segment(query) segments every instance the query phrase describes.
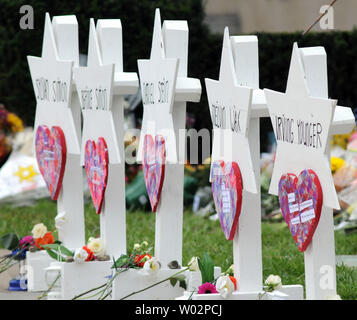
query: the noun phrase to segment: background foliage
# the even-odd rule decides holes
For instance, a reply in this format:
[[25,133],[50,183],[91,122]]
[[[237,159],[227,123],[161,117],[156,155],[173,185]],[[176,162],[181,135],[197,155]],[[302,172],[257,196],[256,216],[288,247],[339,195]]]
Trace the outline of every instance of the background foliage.
[[[204,18],[203,4],[201,0],[146,0],[134,1],[130,0],[82,1],[56,0],[52,1],[40,0],[0,0],[0,101],[10,110],[21,116],[27,125],[32,125],[35,112],[35,101],[26,56],[31,55],[40,56],[45,12],[49,12],[51,16],[69,14],[76,14],[79,24],[80,52],[86,54],[87,50],[89,26],[89,18],[121,18],[123,27],[124,71],[137,71],[137,58],[149,58],[155,8],[160,7],[162,20],[168,19],[187,20],[189,28],[189,59],[188,72],[189,76],[201,79],[203,89],[201,103],[188,105],[188,112],[193,114],[196,120],[193,126],[198,129],[203,128],[211,128],[211,124],[204,84],[204,77],[218,79],[222,39],[222,35],[211,34],[203,22]],[[357,92],[353,86],[357,81],[357,30],[350,32],[338,32],[310,33],[302,38],[301,33],[283,34],[273,34],[261,33],[257,34],[259,41],[260,87],[281,91],[285,89],[293,41],[298,41],[299,46],[324,46],[327,53],[329,85],[329,95],[339,100],[339,105],[345,105],[354,108],[357,103]],[[20,15],[19,10],[23,4],[31,5],[34,10],[34,30],[22,30],[19,26]],[[270,121],[263,118],[261,131],[263,151],[266,144],[266,130],[270,130]],[[138,112],[142,112],[142,108],[138,108]]]

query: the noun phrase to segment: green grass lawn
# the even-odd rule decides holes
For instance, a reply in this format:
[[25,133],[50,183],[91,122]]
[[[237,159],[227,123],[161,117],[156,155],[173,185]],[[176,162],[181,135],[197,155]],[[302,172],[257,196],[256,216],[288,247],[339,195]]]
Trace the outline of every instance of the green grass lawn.
[[[304,256],[297,249],[291,237],[288,229],[284,223],[274,223],[262,222],[263,272],[264,279],[270,274],[276,274],[280,275],[284,284],[304,284]],[[232,242],[226,241],[220,226],[219,222],[195,216],[187,210],[184,214],[183,243],[183,264],[187,264],[192,256],[202,256],[203,252],[207,252],[217,266],[221,266],[223,271],[233,263],[232,250]],[[56,204],[48,200],[40,200],[32,207],[21,207],[17,208],[5,207],[0,208],[0,235],[10,232],[15,232],[20,236],[30,234],[34,224],[41,222],[45,223],[50,231],[54,228],[54,218],[56,214]],[[154,245],[155,214],[142,212],[128,212],[127,217],[127,240],[128,248],[132,248],[134,243],[146,240]],[[337,268],[337,291],[343,299],[357,299],[357,270],[343,266]],[[357,233],[346,235],[342,232],[335,232],[336,254],[357,255]],[[86,239],[91,236],[98,237],[100,233],[99,226],[99,216],[95,214],[92,204],[87,204],[85,208],[86,228]]]

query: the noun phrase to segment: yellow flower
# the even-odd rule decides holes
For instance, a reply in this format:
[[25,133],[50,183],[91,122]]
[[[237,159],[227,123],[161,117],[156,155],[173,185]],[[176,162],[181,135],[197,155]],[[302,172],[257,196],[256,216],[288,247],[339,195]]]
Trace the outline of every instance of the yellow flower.
[[331,169],[332,173],[334,173],[339,169],[344,166],[345,166],[345,161],[343,159],[336,157],[331,157]]
[[211,162],[211,157],[206,158],[203,162],[203,164],[210,164]]
[[7,120],[7,121],[10,125],[12,132],[15,133],[22,131],[23,131],[23,123],[21,119],[16,115],[13,113],[8,113]]
[[185,165],[185,169],[186,169],[191,172],[196,172],[196,170],[192,165],[188,164]]

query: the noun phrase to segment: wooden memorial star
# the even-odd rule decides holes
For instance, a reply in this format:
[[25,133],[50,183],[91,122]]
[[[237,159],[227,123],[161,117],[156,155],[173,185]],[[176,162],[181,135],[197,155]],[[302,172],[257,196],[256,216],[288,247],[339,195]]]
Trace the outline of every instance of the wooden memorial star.
[[166,58],[163,42],[160,13],[159,9],[156,9],[152,43],[151,55],[149,60],[138,60],[138,66],[140,79],[140,83],[142,90],[142,100],[144,108],[143,119],[137,159],[142,162],[142,156],[144,143],[144,139],[147,134],[151,135],[154,140],[156,135],[160,135],[164,137],[165,141],[166,157],[167,162],[177,163],[176,139],[175,137],[173,117],[172,115],[178,71],[178,58]]
[[254,172],[250,147],[248,139],[249,122],[251,113],[251,105],[253,89],[239,84],[237,80],[228,28],[226,27],[224,32],[224,36],[220,70],[219,81],[209,79],[205,79],[213,129],[213,143],[211,164],[220,160],[227,162],[236,162],[240,169],[242,177],[244,190],[253,193],[257,193],[257,187]]
[[279,181],[283,174],[291,173],[297,176],[305,169],[311,169],[317,174],[322,188],[323,196],[323,205],[330,208],[339,209],[339,204],[331,173],[329,156],[327,154],[327,149],[329,141],[331,127],[337,102],[337,100],[314,97],[310,94],[306,79],[302,58],[297,44],[295,43],[293,49],[286,91],[285,94],[267,89],[264,90],[277,143],[276,155],[272,177],[269,192],[276,195],[278,194],[278,189]]
[[34,131],[36,132],[38,125],[45,125],[49,127],[54,126],[60,126],[65,136],[66,140],[67,153],[74,154],[79,154],[80,150],[79,141],[72,114],[71,108],[72,86],[72,72],[73,62],[61,60],[58,54],[56,43],[50,17],[46,12],[45,25],[42,54],[42,58],[31,56],[27,56],[37,103],[36,109],[35,126]]

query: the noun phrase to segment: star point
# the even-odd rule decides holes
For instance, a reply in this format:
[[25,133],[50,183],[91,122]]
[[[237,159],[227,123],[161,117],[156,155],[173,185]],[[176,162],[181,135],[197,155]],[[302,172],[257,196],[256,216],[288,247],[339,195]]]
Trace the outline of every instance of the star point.
[[100,66],[103,65],[101,55],[99,42],[96,30],[95,23],[93,18],[90,18],[90,29],[89,33],[88,50],[88,61],[87,66],[90,67]]

